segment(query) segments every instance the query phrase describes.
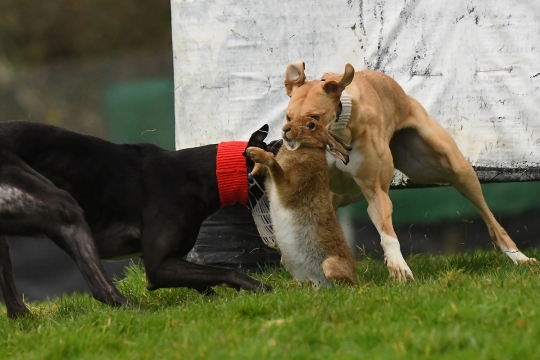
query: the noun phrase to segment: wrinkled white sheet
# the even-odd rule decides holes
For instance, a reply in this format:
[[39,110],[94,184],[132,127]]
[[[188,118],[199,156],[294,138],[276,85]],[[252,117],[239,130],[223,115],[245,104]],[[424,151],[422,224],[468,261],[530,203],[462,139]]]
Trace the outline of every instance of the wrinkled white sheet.
[[453,136],[466,157],[475,165],[507,166],[540,162],[540,1],[424,0],[381,0],[377,1],[349,0],[316,1],[310,0],[279,1],[215,0],[203,1],[171,0],[175,75],[176,143],[178,149],[232,139],[247,140],[250,134],[265,122],[271,126],[270,139],[278,139],[288,99],[283,86],[285,69],[291,61],[305,60],[307,79],[317,78],[327,71],[342,72],[347,61],[357,69],[377,69],[395,78],[408,93],[419,100],[426,108]]

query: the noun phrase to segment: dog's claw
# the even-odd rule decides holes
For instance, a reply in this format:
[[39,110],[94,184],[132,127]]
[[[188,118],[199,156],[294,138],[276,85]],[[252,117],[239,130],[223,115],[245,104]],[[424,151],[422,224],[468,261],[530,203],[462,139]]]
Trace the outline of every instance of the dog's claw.
[[518,260],[517,263],[519,265],[527,264],[531,265],[534,264],[538,264],[538,262],[536,258],[529,258],[522,260]]
[[391,280],[397,282],[414,281],[414,277],[412,272],[409,267],[404,260],[400,261],[389,262],[386,258],[385,260],[386,264],[387,264],[390,275]]

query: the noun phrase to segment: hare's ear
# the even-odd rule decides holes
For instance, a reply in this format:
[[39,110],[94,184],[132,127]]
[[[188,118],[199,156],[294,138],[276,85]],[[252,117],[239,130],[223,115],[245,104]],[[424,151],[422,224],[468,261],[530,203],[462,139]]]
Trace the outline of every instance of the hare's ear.
[[335,156],[342,160],[345,165],[349,163],[349,157],[348,152],[353,148],[348,145],[340,138],[334,132],[328,131],[326,150]]
[[339,82],[335,81],[329,81],[324,84],[323,89],[330,97],[335,97],[339,98],[342,92],[345,88],[347,86],[351,83],[354,77],[355,71],[351,64],[346,64],[344,74],[342,78]]
[[291,97],[293,91],[295,87],[298,87],[304,84],[306,77],[304,73],[305,67],[305,63],[302,61],[289,64],[286,70],[286,77],[284,82],[286,90],[288,96]]

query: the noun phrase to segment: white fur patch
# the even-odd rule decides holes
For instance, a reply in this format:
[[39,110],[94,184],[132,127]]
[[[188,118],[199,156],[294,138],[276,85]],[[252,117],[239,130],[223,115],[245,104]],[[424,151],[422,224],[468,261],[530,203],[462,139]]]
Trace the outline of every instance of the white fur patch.
[[529,260],[529,258],[517,249],[510,249],[503,245],[499,245],[500,249],[516,264],[520,262],[524,262]]
[[7,184],[0,184],[0,213],[18,213],[27,212],[36,209],[36,200],[30,195],[26,193],[19,189]]
[[318,287],[325,287],[331,284],[326,278],[322,269],[322,263],[327,256],[320,249],[317,243],[313,227],[313,223],[309,221],[309,218],[283,206],[279,200],[274,182],[268,177],[266,185],[270,203],[270,212],[276,241],[282,254],[283,264],[295,279],[301,282],[308,280],[312,282]]
[[381,237],[381,244],[383,248],[385,256],[387,259],[394,259],[399,262],[399,259],[404,259],[401,253],[399,241],[395,238],[382,232]]
[[387,266],[389,270],[391,277],[396,280],[403,281],[409,278],[413,278],[412,272],[405,261],[401,252],[399,242],[396,238],[384,233],[381,233],[381,244],[383,248]]
[[287,149],[293,151],[299,148],[300,144],[296,141],[293,139],[289,139],[285,132],[282,133],[283,143]]

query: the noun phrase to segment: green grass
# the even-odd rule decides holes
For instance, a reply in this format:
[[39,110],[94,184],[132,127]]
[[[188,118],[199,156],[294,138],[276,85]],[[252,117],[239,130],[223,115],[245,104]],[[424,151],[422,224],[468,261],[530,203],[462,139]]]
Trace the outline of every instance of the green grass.
[[[151,293],[145,290],[144,275],[141,269],[134,265],[127,269],[127,278],[117,283],[127,297],[147,310],[112,309],[93,300],[87,295],[75,295],[31,305],[33,317],[12,321],[5,316],[5,307],[0,307],[0,358],[33,359],[75,358],[80,359],[197,358],[220,359],[393,359],[430,357],[448,359],[530,359],[539,357],[540,321],[540,277],[537,267],[515,266],[503,255],[493,252],[478,252],[447,257],[413,256],[407,260],[416,277],[416,283],[394,284],[389,282],[386,268],[380,260],[366,259],[358,262],[359,285],[353,288],[336,287],[319,291],[296,284],[287,273],[279,269],[272,269],[253,276],[272,285],[275,292],[264,294],[253,294],[218,287],[217,296],[205,297],[187,289],[163,289]],[[527,253],[538,257],[540,252]]]

